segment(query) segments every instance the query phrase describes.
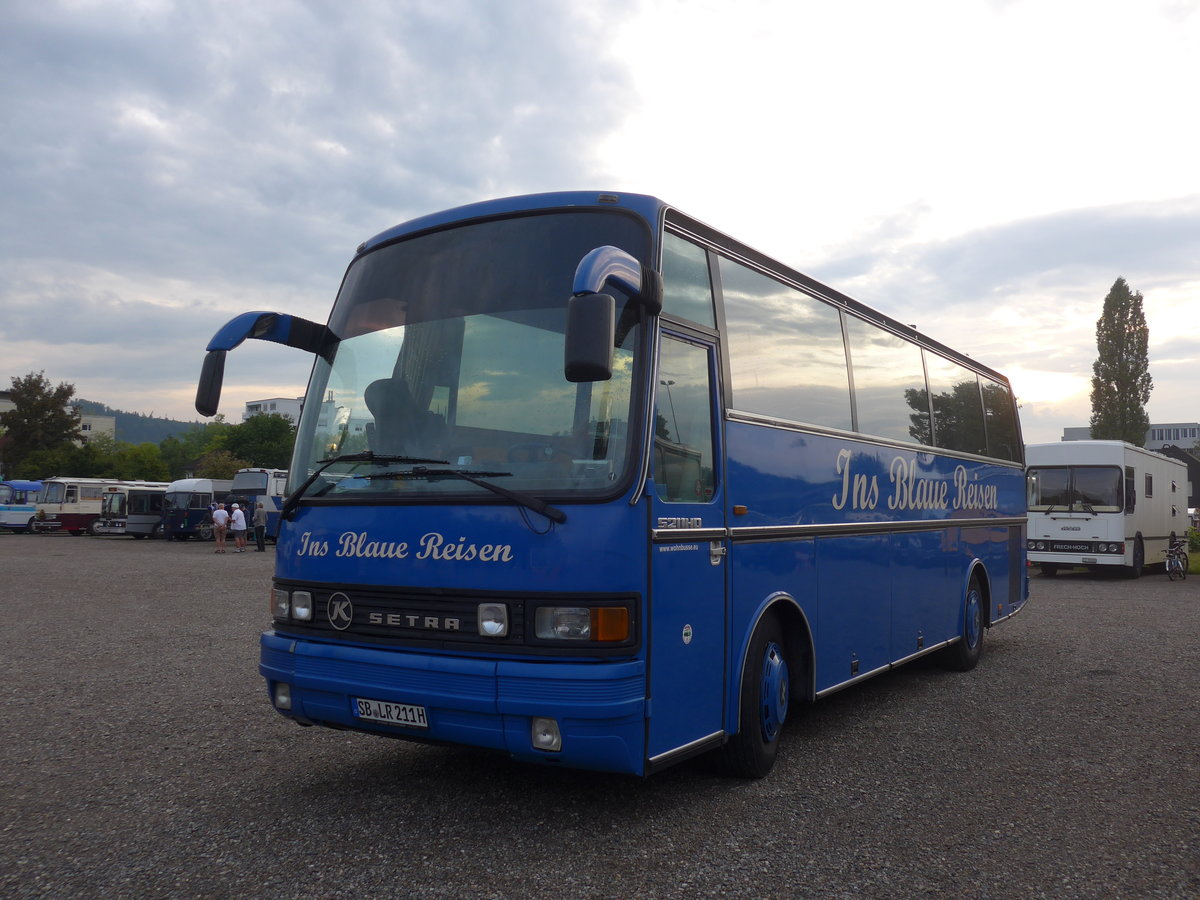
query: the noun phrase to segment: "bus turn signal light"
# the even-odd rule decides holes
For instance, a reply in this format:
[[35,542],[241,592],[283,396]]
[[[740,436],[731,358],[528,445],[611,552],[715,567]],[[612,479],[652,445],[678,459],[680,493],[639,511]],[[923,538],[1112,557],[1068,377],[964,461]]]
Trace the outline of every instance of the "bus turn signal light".
[[592,608],[591,613],[592,636],[595,641],[605,641],[620,642],[629,638],[629,614],[625,607],[613,606]]

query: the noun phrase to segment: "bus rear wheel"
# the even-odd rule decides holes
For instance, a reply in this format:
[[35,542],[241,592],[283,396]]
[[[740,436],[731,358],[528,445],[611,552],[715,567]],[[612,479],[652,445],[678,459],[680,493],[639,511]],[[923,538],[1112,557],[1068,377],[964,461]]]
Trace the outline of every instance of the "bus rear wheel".
[[956,642],[941,652],[943,666],[956,671],[969,671],[976,666],[981,655],[984,635],[985,601],[978,575],[972,575],[963,603],[962,630],[960,637]]
[[790,701],[789,670],[781,624],[773,613],[768,613],[757,626],[748,649],[740,692],[740,729],[723,748],[723,767],[732,775],[747,778],[762,778],[772,769],[777,754],[780,733],[785,722]]

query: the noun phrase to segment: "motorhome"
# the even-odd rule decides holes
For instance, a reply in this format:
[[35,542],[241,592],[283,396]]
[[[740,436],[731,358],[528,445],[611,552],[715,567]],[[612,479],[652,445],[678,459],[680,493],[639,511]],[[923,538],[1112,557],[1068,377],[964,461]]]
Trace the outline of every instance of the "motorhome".
[[1176,460],[1121,441],[1089,440],[1027,445],[1026,451],[1028,524],[1027,537],[1028,559],[1039,566],[1043,575],[1052,576],[1064,568],[1083,566],[1099,570],[1121,567],[1131,578],[1139,577],[1146,565],[1161,561],[1169,543],[1188,529],[1188,490],[1186,466]]

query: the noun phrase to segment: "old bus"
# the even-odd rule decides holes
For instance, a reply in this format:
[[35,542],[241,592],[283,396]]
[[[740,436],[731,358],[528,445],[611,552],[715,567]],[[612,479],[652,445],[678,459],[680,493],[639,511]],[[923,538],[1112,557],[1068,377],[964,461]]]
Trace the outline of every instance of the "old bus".
[[364,242],[353,257],[326,325],[279,313],[249,312],[223,326],[209,344],[196,399],[201,414],[216,413],[227,352],[249,338],[285,343],[316,356],[298,433],[279,536],[270,627],[262,637],[260,667],[274,709],[299,723],[491,748],[526,761],[645,775],[700,753],[718,752],[732,773],[761,777],[772,765],[782,730],[797,707],[929,654],[956,670],[975,666],[988,628],[1020,611],[1026,598],[1023,444],[1010,383],[996,371],[646,195],[571,193],[491,201],[416,219]]
[[231,479],[188,478],[174,481],[169,484],[164,497],[162,515],[162,533],[169,539],[181,541],[194,537],[200,540],[211,540],[213,536],[211,513],[210,509],[215,503],[228,501],[232,485]]
[[29,532],[36,523],[37,499],[42,486],[40,481],[18,480],[0,481],[0,528],[18,532]]
[[1123,569],[1128,576],[1138,578],[1146,564],[1162,562],[1164,550],[1189,528],[1187,467],[1180,461],[1121,441],[1087,440],[1032,444],[1025,449],[1028,472],[1028,557],[1048,577],[1065,568],[1084,566],[1096,570]]
[[138,539],[150,537],[155,538],[163,536],[164,528],[162,519],[164,500],[168,484],[151,482],[123,483],[124,491],[106,493],[103,498],[101,515],[95,526],[95,533],[105,535],[128,535]]

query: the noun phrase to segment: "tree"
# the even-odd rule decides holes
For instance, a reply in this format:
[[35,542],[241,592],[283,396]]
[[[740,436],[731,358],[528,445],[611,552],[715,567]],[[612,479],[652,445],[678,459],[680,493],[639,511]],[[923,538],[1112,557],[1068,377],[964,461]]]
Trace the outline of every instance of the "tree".
[[223,447],[238,458],[251,460],[250,465],[271,468],[288,468],[295,439],[295,427],[290,418],[282,415],[272,413],[252,416],[242,423],[229,428]]
[[1143,295],[1139,292],[1131,292],[1124,278],[1118,278],[1105,298],[1103,311],[1096,327],[1098,356],[1093,366],[1091,398],[1092,412],[1090,423],[1092,439],[1121,440],[1143,447],[1150,420],[1145,409],[1153,386],[1148,363],[1148,330],[1143,309]]
[[219,449],[208,452],[200,459],[195,473],[197,477],[217,479],[231,479],[239,469],[250,467],[250,462],[237,458],[227,450]]
[[69,445],[80,437],[80,415],[70,404],[75,392],[73,385],[62,382],[52,388],[43,371],[13,378],[10,398],[15,408],[0,414],[0,424],[5,430],[4,464],[7,471],[14,476],[30,453],[59,449],[64,444]]

